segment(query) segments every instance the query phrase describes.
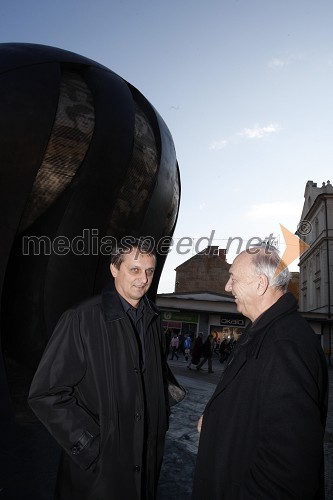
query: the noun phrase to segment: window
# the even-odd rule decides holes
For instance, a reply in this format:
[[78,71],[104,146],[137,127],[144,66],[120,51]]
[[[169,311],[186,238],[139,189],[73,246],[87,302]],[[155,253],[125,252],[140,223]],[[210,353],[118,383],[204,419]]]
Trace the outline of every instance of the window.
[[316,240],[319,236],[319,222],[317,217],[315,220],[315,238]]
[[320,272],[320,253],[318,252],[315,256],[315,271],[316,273]]

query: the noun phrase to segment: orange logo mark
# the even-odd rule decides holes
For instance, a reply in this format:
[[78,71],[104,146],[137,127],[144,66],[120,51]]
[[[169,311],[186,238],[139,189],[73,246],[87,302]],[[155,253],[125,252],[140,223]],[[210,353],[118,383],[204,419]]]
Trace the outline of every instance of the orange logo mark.
[[286,247],[281,259],[280,263],[276,270],[275,277],[279,274],[287,267],[296,259],[300,257],[310,246],[296,235],[292,233],[281,224],[280,223],[280,227],[282,231]]

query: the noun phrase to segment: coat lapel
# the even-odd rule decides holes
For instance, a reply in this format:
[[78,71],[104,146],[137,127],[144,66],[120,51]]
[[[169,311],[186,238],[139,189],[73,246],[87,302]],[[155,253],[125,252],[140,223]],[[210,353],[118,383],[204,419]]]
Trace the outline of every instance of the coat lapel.
[[119,296],[114,287],[112,281],[103,289],[102,294],[101,303],[103,315],[106,322],[114,321],[120,319],[124,318],[126,315],[121,303]]
[[240,345],[236,347],[217,387],[209,403],[223,391],[234,379],[244,367],[247,361],[251,358],[256,357],[266,332],[266,328],[258,329],[249,325],[244,333],[244,337],[241,341]]
[[207,409],[214,400],[234,379],[243,368],[247,361],[247,346],[240,346],[240,349],[235,353],[233,358],[229,362],[225,370],[221,379],[216,388],[216,389],[206,407]]

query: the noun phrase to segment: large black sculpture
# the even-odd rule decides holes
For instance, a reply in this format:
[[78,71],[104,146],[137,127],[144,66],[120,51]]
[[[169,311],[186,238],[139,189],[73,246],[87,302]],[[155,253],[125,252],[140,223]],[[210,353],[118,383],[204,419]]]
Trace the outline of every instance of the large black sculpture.
[[[153,107],[138,90],[106,67],[79,55],[56,48],[31,44],[0,44],[0,222],[1,234],[0,257],[1,329],[2,345],[8,355],[34,369],[60,314],[73,303],[100,291],[109,277],[106,235],[109,241],[129,235],[154,237],[155,242],[172,236],[178,212],[180,193],[179,172],[172,138],[164,122]],[[154,296],[166,256],[164,243],[164,254],[158,257],[157,270],[152,290]],[[2,392],[7,391],[2,375]]]

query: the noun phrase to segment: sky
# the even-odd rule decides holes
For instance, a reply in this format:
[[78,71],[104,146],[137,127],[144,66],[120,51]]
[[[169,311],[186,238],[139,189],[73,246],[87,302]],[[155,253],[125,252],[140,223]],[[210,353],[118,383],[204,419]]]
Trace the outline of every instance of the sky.
[[[284,242],[280,223],[294,234],[301,217],[306,182],[311,179],[320,187],[322,182],[333,181],[333,28],[333,0],[136,0],[0,0],[0,43],[17,42],[46,44],[75,52],[103,64],[136,87],[155,107],[169,128],[174,141],[181,177],[181,201],[174,242],[165,264],[159,285],[158,293],[174,292],[175,268],[210,244],[226,249],[231,238],[241,238],[242,250],[252,238],[263,239],[274,234],[282,251]],[[237,248],[229,243],[228,262],[232,262]],[[298,270],[296,260],[289,269]]]

